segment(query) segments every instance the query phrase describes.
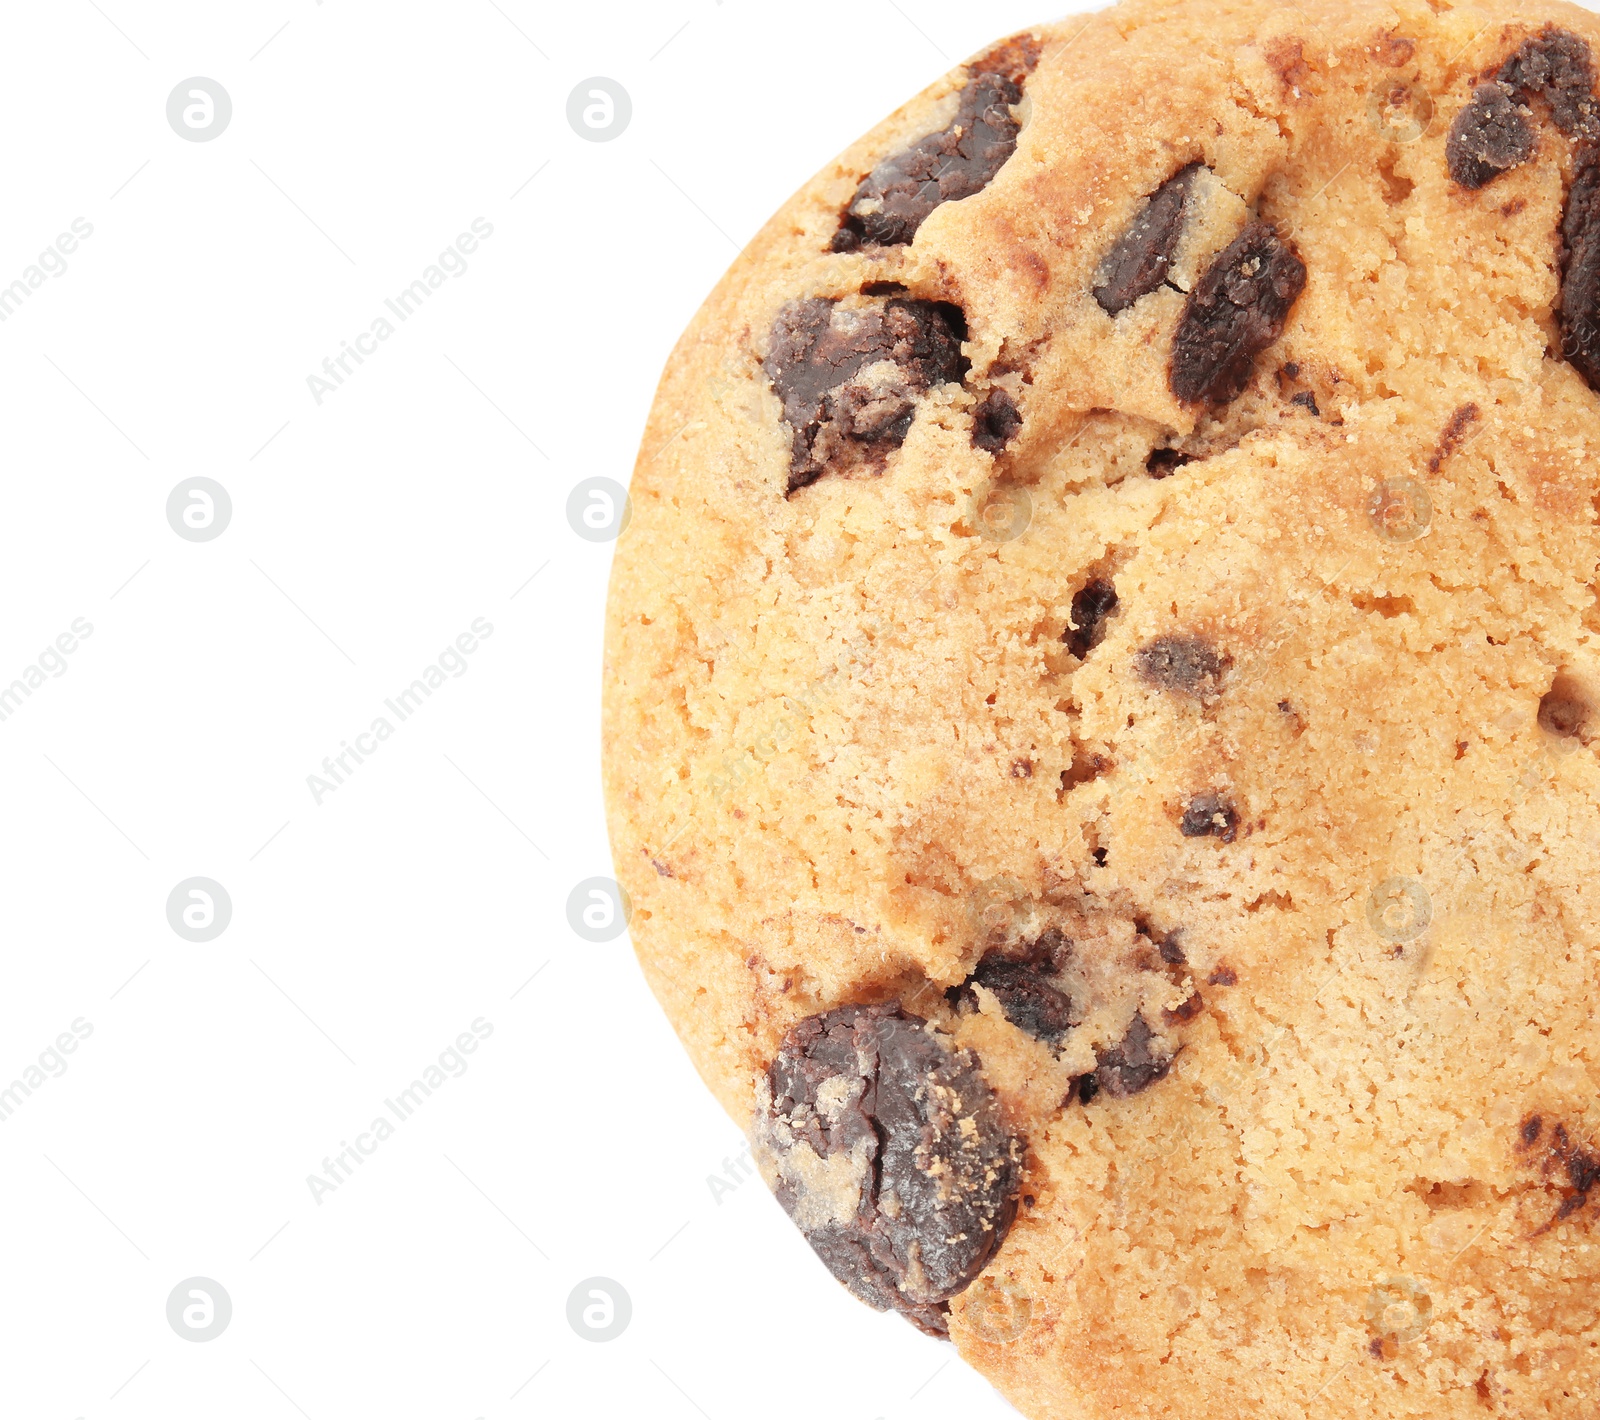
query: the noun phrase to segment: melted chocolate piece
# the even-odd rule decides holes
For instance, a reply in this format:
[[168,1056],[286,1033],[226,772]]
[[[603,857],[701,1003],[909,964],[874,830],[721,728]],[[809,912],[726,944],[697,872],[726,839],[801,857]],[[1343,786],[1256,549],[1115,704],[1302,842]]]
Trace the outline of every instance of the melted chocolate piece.
[[1462,187],[1476,191],[1507,170],[1529,160],[1536,148],[1536,134],[1524,114],[1516,107],[1505,84],[1491,83],[1478,86],[1471,100],[1453,122],[1446,141],[1446,161],[1451,178]]
[[1562,221],[1561,281],[1559,311],[1563,355],[1593,389],[1600,389],[1600,147],[1585,143],[1576,154],[1573,177]]
[[1202,165],[1197,163],[1185,167],[1155,190],[1101,265],[1101,278],[1093,291],[1096,301],[1107,314],[1116,315],[1165,283],[1181,237],[1195,174]]
[[903,443],[913,420],[918,397],[936,384],[961,380],[969,366],[959,348],[966,334],[965,320],[957,306],[893,296],[865,307],[844,307],[827,298],[811,298],[791,304],[778,316],[764,367],[782,404],[792,435],[790,494],[829,472],[847,473],[860,468],[881,471],[888,454]]
[[996,1250],[1013,1220],[1021,1174],[1022,1142],[1010,1134],[972,1052],[954,1049],[921,1019],[892,1006],[843,1007],[803,1020],[787,1034],[761,1085],[754,1131],[764,1171],[780,1202],[833,1275],[858,1298],[879,1310],[896,1309],[929,1334],[947,1334],[946,1302],[971,1284]]
[[1142,1016],[1135,1015],[1122,1041],[1110,1049],[1097,1054],[1097,1067],[1092,1076],[1095,1083],[1090,1097],[1101,1092],[1120,1099],[1139,1093],[1166,1076],[1172,1062],[1171,1058],[1160,1055],[1153,1046],[1153,1034]]
[[1072,1024],[1070,998],[1047,980],[1036,966],[990,956],[981,961],[967,985],[978,984],[991,992],[1010,1023],[1054,1048],[1058,1045]]
[[1256,357],[1280,337],[1290,310],[1306,285],[1307,269],[1296,253],[1268,224],[1254,221],[1215,259],[1190,295],[1174,339],[1169,379],[1174,396],[1187,403],[1227,404],[1245,392]]
[[864,246],[908,245],[931,212],[942,203],[967,198],[987,186],[1014,151],[1021,126],[1009,110],[1022,99],[1021,81],[1001,72],[976,73],[961,91],[959,110],[948,128],[917,140],[912,146],[881,161],[860,184],[831,242],[833,251],[848,251]]
[[1215,836],[1225,843],[1234,842],[1237,834],[1238,815],[1232,803],[1213,793],[1204,793],[1195,796],[1184,810],[1179,825],[1181,834],[1186,838]]
[[1590,718],[1591,707],[1566,677],[1562,677],[1541,700],[1537,716],[1538,725],[1548,733],[1564,738],[1575,738],[1580,736]]
[[1146,460],[1146,469],[1152,478],[1158,480],[1168,477],[1178,468],[1196,461],[1193,456],[1173,448],[1156,448],[1151,451]]
[[1202,695],[1212,694],[1219,690],[1226,661],[1208,642],[1197,637],[1182,635],[1164,635],[1148,643],[1136,653],[1135,662],[1139,674],[1149,684],[1163,690]]
[[1104,579],[1095,578],[1074,594],[1071,605],[1072,627],[1062,636],[1070,651],[1081,660],[1103,639],[1106,632],[1105,622],[1118,606],[1118,599],[1114,586]]
[[990,390],[981,403],[975,408],[972,441],[975,446],[994,454],[1001,452],[1021,428],[1023,420],[1011,396],[1002,388],[997,387]]
[[1595,136],[1596,105],[1594,96],[1595,70],[1589,45],[1581,37],[1549,25],[1537,36],[1526,40],[1501,68],[1496,77],[1499,84],[1520,102],[1525,103],[1532,97],[1539,97],[1548,105],[1553,123],[1567,137],[1580,133]]

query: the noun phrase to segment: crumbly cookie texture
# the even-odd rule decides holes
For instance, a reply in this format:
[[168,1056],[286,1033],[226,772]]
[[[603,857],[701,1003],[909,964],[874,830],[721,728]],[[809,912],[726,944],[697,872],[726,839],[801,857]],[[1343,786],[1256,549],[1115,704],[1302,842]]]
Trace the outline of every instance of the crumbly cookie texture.
[[636,469],[608,607],[605,780],[615,853],[640,962],[703,1077],[751,1138],[778,1199],[845,1287],[950,1339],[1029,1417],[1591,1416],[1600,1400],[1600,1031],[1600,464],[1600,23],[1571,5],[1430,0],[1136,0],[1003,41],[916,98],[810,182],[753,241],[695,319],[667,367]]

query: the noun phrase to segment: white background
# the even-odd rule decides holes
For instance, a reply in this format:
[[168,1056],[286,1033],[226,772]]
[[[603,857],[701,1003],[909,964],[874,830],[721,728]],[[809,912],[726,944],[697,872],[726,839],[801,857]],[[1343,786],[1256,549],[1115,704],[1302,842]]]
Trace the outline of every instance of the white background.
[[[94,631],[0,727],[4,900],[0,1088],[80,1018],[93,1032],[0,1126],[0,1413],[11,1418],[679,1416],[994,1417],[1011,1411],[945,1347],[849,1300],[738,1161],[742,1137],[703,1091],[638,976],[625,940],[585,943],[567,924],[568,893],[610,867],[599,793],[598,688],[609,545],[581,541],[565,520],[569,490],[594,474],[626,482],[656,379],[673,340],[723,269],[776,206],[841,147],[964,55],[1047,14],[1022,0],[843,0],[799,6],[744,0],[553,6],[525,0],[390,4],[288,0],[219,4],[59,0],[4,7],[6,173],[0,287],[17,280],[76,218],[94,233],[0,325],[4,487],[0,537],[0,686],[18,676],[79,617]],[[421,710],[318,804],[306,779],[480,616],[494,632]],[[478,217],[494,232],[429,302],[319,406],[306,382]],[[478,1018],[493,1034],[338,1190],[314,1200],[307,1181]],[[595,74],[627,88],[633,122],[615,142],[584,142],[566,122],[567,94]],[[233,520],[213,542],[183,541],[164,516],[174,485],[204,475],[229,490]],[[565,1316],[574,1285],[595,1275],[618,1282],[633,1302],[628,1330],[605,1345],[580,1338]],[[226,932],[196,945],[167,925],[168,893],[192,875],[220,881],[234,904]],[[233,118],[212,142],[184,142],[166,121],[168,93],[194,75],[226,88]],[[234,1310],[222,1335],[198,1345],[167,1324],[168,1293],[196,1275],[220,1282]]]

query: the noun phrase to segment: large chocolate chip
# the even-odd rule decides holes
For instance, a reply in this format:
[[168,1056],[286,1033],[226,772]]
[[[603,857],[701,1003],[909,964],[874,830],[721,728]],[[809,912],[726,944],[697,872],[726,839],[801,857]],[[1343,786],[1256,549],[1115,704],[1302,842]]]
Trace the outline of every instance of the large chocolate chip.
[[1197,637],[1173,634],[1159,637],[1146,644],[1136,653],[1135,662],[1139,674],[1149,684],[1159,689],[1199,695],[1213,694],[1218,690],[1227,662],[1209,643]]
[[1048,981],[1038,966],[991,956],[982,959],[966,986],[980,985],[992,993],[1008,1021],[1022,1030],[1053,1047],[1059,1044],[1071,1026],[1072,1005],[1069,996]]
[[884,160],[861,182],[831,243],[834,251],[849,251],[861,246],[908,245],[925,219],[938,205],[970,196],[985,188],[1013,152],[1021,126],[1009,110],[1022,99],[1022,88],[1018,80],[1002,72],[977,73],[961,91],[959,110],[948,128],[918,140],[909,148]]
[[1195,163],[1184,168],[1156,189],[1102,264],[1093,295],[1106,314],[1115,315],[1164,284],[1182,234],[1192,185],[1201,164]]
[[1539,35],[1526,40],[1502,67],[1496,77],[1500,85],[1522,103],[1537,95],[1548,105],[1552,120],[1563,134],[1596,136],[1595,71],[1589,44],[1575,34],[1547,25]]
[[1011,396],[1001,387],[992,388],[974,411],[972,442],[976,447],[995,454],[1002,451],[1022,426],[1023,420]]
[[1097,1068],[1089,1078],[1094,1082],[1086,1096],[1080,1085],[1080,1096],[1086,1100],[1101,1092],[1116,1097],[1127,1097],[1138,1093],[1166,1076],[1172,1063],[1171,1057],[1162,1055],[1153,1044],[1153,1034],[1142,1016],[1135,1015],[1123,1039],[1115,1046],[1097,1054]]
[[1591,387],[1600,390],[1600,147],[1586,143],[1579,148],[1562,222],[1562,275],[1559,310],[1563,354]]
[[1452,123],[1446,142],[1446,161],[1451,178],[1462,187],[1478,190],[1505,171],[1530,159],[1536,147],[1536,136],[1525,115],[1515,105],[1507,85],[1489,82],[1475,89],[1472,99]]
[[1279,338],[1290,310],[1306,285],[1307,269],[1294,250],[1266,223],[1254,222],[1216,258],[1191,293],[1174,340],[1169,380],[1174,396],[1187,403],[1229,403],[1246,389],[1256,356]]
[[1081,660],[1103,639],[1106,629],[1104,622],[1116,610],[1118,599],[1114,586],[1107,580],[1095,578],[1074,594],[1071,605],[1072,627],[1062,636],[1071,652]]
[[1217,836],[1223,843],[1232,843],[1237,836],[1238,814],[1232,803],[1213,793],[1208,792],[1197,795],[1189,801],[1180,819],[1180,833],[1185,837]]
[[846,473],[861,468],[880,471],[889,452],[903,444],[913,419],[918,396],[936,384],[960,380],[969,366],[960,350],[966,331],[963,315],[955,305],[896,297],[859,306],[814,297],[786,306],[775,322],[770,353],[763,365],[783,405],[785,419],[793,432],[789,492],[810,484],[826,472]]
[[970,1051],[954,1049],[924,1021],[894,1006],[846,1007],[805,1019],[789,1032],[758,1088],[755,1142],[762,1168],[779,1201],[833,1275],[860,1299],[879,1310],[896,1309],[930,1335],[947,1333],[946,1302],[974,1281],[1000,1244],[1014,1216],[1023,1145],[1006,1129],[997,1100]]

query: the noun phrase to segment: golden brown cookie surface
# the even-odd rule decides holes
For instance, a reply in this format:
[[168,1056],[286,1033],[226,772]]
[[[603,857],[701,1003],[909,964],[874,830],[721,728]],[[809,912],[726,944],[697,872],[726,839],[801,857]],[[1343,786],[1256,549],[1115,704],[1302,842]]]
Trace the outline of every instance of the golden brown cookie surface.
[[1591,1188],[1600,1180],[1596,955],[1600,952],[1600,394],[1600,207],[1591,16],[1565,5],[1142,0],[1010,40],[931,88],[808,184],[755,240],[697,317],[667,369],[632,486],[632,521],[618,546],[607,647],[607,782],[614,848],[644,969],[709,1086],[756,1140],[770,1182],[836,1276],[938,1329],[1029,1416],[1334,1415],[1588,1415],[1600,1384]]

